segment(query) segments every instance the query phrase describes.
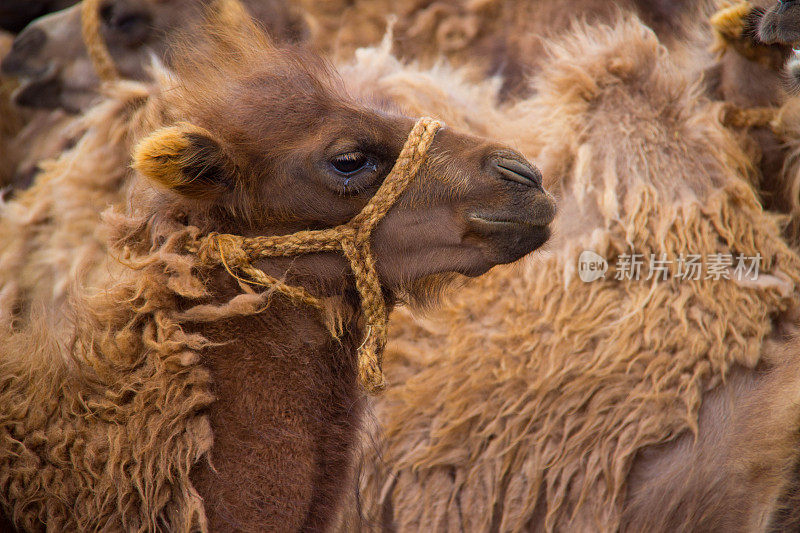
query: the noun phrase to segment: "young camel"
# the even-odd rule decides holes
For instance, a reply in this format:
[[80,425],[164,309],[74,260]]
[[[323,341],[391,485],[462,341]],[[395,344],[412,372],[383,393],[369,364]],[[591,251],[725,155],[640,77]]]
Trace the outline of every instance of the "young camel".
[[[183,55],[174,70],[151,95],[135,93],[117,109],[128,118],[124,137],[137,142],[133,172],[104,175],[105,158],[95,155],[91,139],[106,123],[89,124],[86,138],[51,166],[34,187],[3,209],[4,216],[23,216],[25,202],[35,203],[37,195],[82,194],[73,182],[92,179],[129,191],[123,204],[99,221],[112,243],[101,278],[81,277],[61,306],[18,305],[28,292],[15,285],[21,272],[39,267],[36,249],[19,260],[17,270],[2,274],[0,365],[0,501],[9,520],[24,530],[150,529],[283,531],[324,529],[341,499],[364,402],[358,383],[358,356],[381,332],[366,326],[360,296],[367,294],[390,307],[404,291],[423,299],[433,283],[424,279],[454,272],[475,277],[499,263],[512,262],[545,242],[555,206],[542,189],[539,172],[514,150],[451,130],[402,116],[371,101],[350,97],[327,64],[300,50],[278,50],[252,27],[237,33],[216,26],[205,28],[213,44]],[[372,257],[363,243],[355,248],[368,261],[354,265],[356,276],[334,248],[295,257],[242,257],[242,247],[223,247],[222,242],[261,243],[259,236],[295,234],[289,241],[351,220],[398,177],[391,169],[408,143],[420,168],[375,229],[370,241],[381,291],[372,294],[361,285],[374,279],[359,272]],[[60,223],[57,201],[48,214],[18,227],[29,235],[47,233]],[[281,279],[263,293],[247,283],[268,276]],[[19,250],[3,247],[0,259]],[[96,231],[85,222],[74,231]]]

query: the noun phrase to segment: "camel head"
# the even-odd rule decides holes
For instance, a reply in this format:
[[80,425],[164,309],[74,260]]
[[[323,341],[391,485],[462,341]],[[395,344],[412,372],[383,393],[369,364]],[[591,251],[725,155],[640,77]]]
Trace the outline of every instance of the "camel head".
[[[163,197],[154,203],[160,208],[168,204],[185,214],[189,223],[204,230],[245,236],[276,235],[329,228],[348,222],[365,207],[393,167],[417,120],[383,105],[350,95],[345,85],[329,65],[306,50],[278,48],[254,27],[241,35],[217,28],[202,32],[213,41],[212,46],[191,46],[194,54],[181,54],[175,65],[176,85],[162,92],[166,110],[176,120],[142,139],[136,151],[134,166]],[[382,287],[389,291],[408,288],[425,276],[454,272],[473,277],[499,264],[513,262],[546,242],[555,212],[554,201],[543,191],[540,172],[519,153],[502,145],[444,127],[436,133],[425,160],[416,176],[372,233],[372,247]],[[341,254],[315,253],[291,258],[285,266],[324,282],[346,279],[349,268]],[[276,261],[258,267],[269,271]]]
[[718,65],[721,75],[718,88],[719,96],[728,101],[741,106],[769,106],[780,105],[785,98],[783,71],[784,65],[791,52],[791,48],[780,43],[766,43],[759,36],[758,28],[762,16],[775,0],[748,0],[729,3],[712,16],[711,22],[716,38],[715,48],[720,55]]
[[[95,99],[99,82],[81,37],[81,3],[71,7],[35,20],[16,38],[11,52],[0,65],[3,74],[20,77],[21,86],[14,96],[19,105],[31,107],[62,108],[74,112],[85,110]],[[122,78],[141,80],[149,78],[148,67],[155,58],[170,64],[172,57],[168,44],[170,37],[178,33],[191,32],[201,24],[204,8],[215,3],[211,0],[104,0],[99,7],[102,37]],[[252,0],[246,3],[250,14],[263,24],[274,38],[281,41],[295,41],[304,38],[304,22],[284,0]]]
[[792,54],[786,64],[786,71],[794,88],[800,87],[800,3],[796,0],[780,0],[765,12],[759,24],[759,36],[764,42],[792,47]]

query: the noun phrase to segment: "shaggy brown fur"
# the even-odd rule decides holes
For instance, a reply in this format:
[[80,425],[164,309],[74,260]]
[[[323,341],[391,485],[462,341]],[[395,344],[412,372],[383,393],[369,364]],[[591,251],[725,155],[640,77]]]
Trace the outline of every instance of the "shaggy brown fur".
[[[327,2],[297,0],[314,35],[312,41],[316,49],[339,59],[350,58],[356,47],[376,45],[387,30],[387,16],[393,13],[399,16],[394,33],[397,52],[406,59],[422,60],[426,67],[443,56],[460,66],[472,65],[475,80],[491,75],[502,75],[505,83],[503,96],[527,93],[527,74],[536,71],[544,53],[544,38],[564,32],[575,20],[608,21],[620,10],[636,11],[669,43],[679,42],[695,28],[694,20],[702,20],[710,0],[618,0],[572,0],[567,4],[550,0],[517,2],[450,0],[410,0],[399,2],[350,0]],[[94,94],[97,80],[87,68],[87,58],[79,39],[77,9],[33,23],[18,39],[22,42],[38,42],[37,46],[28,46],[5,65],[6,70],[31,77],[18,97],[28,105],[82,109]],[[147,50],[155,49],[159,57],[164,56],[163,37],[177,26],[190,27],[194,18],[189,14],[198,0],[184,0],[160,5],[149,0],[115,0],[108,11],[105,33],[110,41],[112,55],[125,76],[142,80],[149,57]],[[247,4],[252,13],[277,37],[298,40],[305,37],[305,27],[298,14],[279,0],[253,0]],[[128,42],[133,38],[114,27],[114,20],[132,20],[134,28],[125,30],[141,41]],[[148,20],[156,29],[148,33],[139,27]]]
[[[249,235],[293,232],[301,228],[327,227],[351,218],[363,206],[395,159],[414,120],[351,97],[321,61],[296,51],[278,51],[252,28],[240,35],[209,27],[215,44],[188,58],[151,93],[137,84],[119,85],[115,97],[86,116],[86,132],[74,149],[49,165],[34,187],[3,208],[1,222],[0,322],[0,500],[9,519],[24,530],[187,530],[191,529],[322,530],[341,499],[363,400],[356,383],[354,353],[363,328],[353,283],[341,258],[327,254],[258,263],[259,267],[327,298],[344,326],[340,339],[333,339],[321,318],[270,293],[258,293],[239,285],[222,269],[203,268],[185,244],[211,230]],[[498,263],[512,261],[537,245],[531,238],[554,210],[533,173],[513,179],[494,165],[500,156],[529,165],[512,150],[449,129],[439,132],[420,175],[376,230],[373,245],[387,297],[427,275],[453,271],[476,275]],[[179,146],[192,151],[179,184],[207,182],[212,195],[183,194],[180,187],[161,187],[126,169],[128,148],[140,138],[166,125],[187,131]],[[343,185],[329,166],[340,153],[367,153],[370,164]],[[97,206],[117,200],[126,189],[125,201],[98,221]],[[167,152],[149,154],[153,161],[170,161]],[[110,249],[103,248],[99,235],[107,235]]]
[[[800,99],[797,95],[800,77],[800,56],[791,50],[797,41],[797,29],[798,5],[791,3],[775,5],[765,0],[753,2],[760,19],[758,26],[758,39],[783,52],[783,57],[788,59],[774,70],[772,81],[768,78],[761,84],[760,93],[772,94],[772,100],[782,106],[771,132],[756,130],[751,134],[763,155],[761,165],[763,177],[763,187],[767,193],[767,206],[774,206],[790,215],[789,236],[793,243],[800,243],[800,146]],[[743,72],[742,81],[746,86],[752,72]],[[745,62],[742,58],[735,58],[740,64]],[[751,91],[745,91],[744,96],[751,96]]]
[[[19,112],[11,101],[11,96],[17,85],[13,80],[0,76],[0,118],[0,154],[0,187],[6,186],[11,177],[11,170],[14,166],[14,153],[9,144],[21,127],[22,119]],[[12,46],[13,36],[4,32],[0,31],[0,61],[7,55]]]
[[[779,218],[763,212],[750,183],[753,168],[735,140],[719,123],[718,108],[708,103],[671,62],[653,35],[633,20],[611,28],[584,28],[555,49],[537,84],[538,96],[511,111],[525,121],[505,128],[556,180],[563,212],[549,256],[493,272],[463,289],[435,319],[402,322],[387,358],[393,374],[402,376],[376,404],[377,423],[363,443],[361,515],[344,520],[350,530],[356,521],[366,528],[454,530],[663,531],[716,529],[750,531],[765,527],[775,509],[776,494],[788,484],[788,471],[798,454],[798,353],[792,336],[800,276],[800,258],[781,240]],[[637,253],[665,253],[673,262],[681,253],[761,255],[764,260],[759,281],[615,281],[614,264],[633,247]],[[584,285],[575,275],[576,262],[581,250],[592,250],[607,258],[612,268],[604,280]],[[722,398],[727,396],[739,423],[729,424]],[[737,445],[719,450],[720,441]]]
[[498,0],[407,0],[403,1],[345,0],[322,2],[311,0],[297,0],[308,14],[313,34],[312,43],[320,50],[340,58],[349,57],[356,48],[376,43],[387,30],[387,17],[391,14],[398,16],[394,31],[395,50],[402,58],[422,61],[427,66],[444,56],[455,65],[472,67],[476,71],[473,80],[498,74],[505,79],[501,97],[525,95],[528,91],[527,76],[537,72],[544,57],[546,38],[566,32],[574,22],[580,20],[595,23],[612,21],[619,11],[637,12],[667,43],[675,43],[686,37],[712,3],[707,0],[583,0],[555,1],[527,0],[516,2],[506,2]]

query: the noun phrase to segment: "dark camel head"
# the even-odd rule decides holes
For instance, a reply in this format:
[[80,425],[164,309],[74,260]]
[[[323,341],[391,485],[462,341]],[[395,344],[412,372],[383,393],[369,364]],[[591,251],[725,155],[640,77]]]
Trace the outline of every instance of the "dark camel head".
[[[0,65],[3,74],[20,77],[21,85],[15,96],[17,104],[30,107],[63,108],[73,112],[83,111],[95,98],[99,84],[81,37],[81,4],[46,16],[33,22],[16,38],[11,52]],[[104,0],[99,9],[103,37],[120,75],[126,79],[144,80],[148,78],[148,68],[154,57],[170,65],[172,58],[168,44],[170,37],[180,32],[191,32],[200,26],[205,8],[214,4],[213,0]],[[244,0],[249,13],[259,21],[276,40],[289,42],[303,39],[305,35],[304,22],[285,0]]]
[[[215,43],[211,46],[192,46],[193,54],[181,54],[175,70],[179,85],[163,92],[166,108],[176,121],[144,138],[137,150],[135,167],[160,188],[158,206],[173,205],[200,229],[247,236],[288,234],[305,229],[322,229],[348,222],[366,205],[394,164],[416,120],[350,94],[330,66],[318,57],[296,49],[278,49],[253,28],[240,34],[218,29],[203,31]],[[424,276],[455,272],[470,276],[480,275],[497,264],[512,262],[545,244],[555,212],[554,201],[543,190],[540,172],[520,154],[507,147],[446,128],[437,133],[421,171],[377,227],[372,243],[381,282],[387,290],[406,288]],[[349,269],[343,258],[332,253],[293,257],[290,266],[324,281],[344,279]]]
[[758,32],[760,39],[767,43],[792,47],[792,53],[786,64],[785,69],[796,93],[800,85],[800,0],[781,0],[765,11],[761,19]]
[[796,0],[779,0],[766,10],[760,21],[759,28],[759,37],[765,42],[771,44],[777,43],[791,45],[800,47],[800,1]]

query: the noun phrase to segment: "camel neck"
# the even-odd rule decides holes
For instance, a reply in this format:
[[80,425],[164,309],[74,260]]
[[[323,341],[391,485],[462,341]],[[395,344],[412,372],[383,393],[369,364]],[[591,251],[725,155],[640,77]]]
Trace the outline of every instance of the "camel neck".
[[363,408],[363,394],[358,383],[356,360],[357,339],[361,338],[357,315],[345,324],[345,335],[338,341],[333,339],[313,310],[300,308],[276,295],[267,311],[258,315],[236,318],[202,326],[198,332],[219,345],[204,351],[203,362],[211,373],[216,400],[210,408],[209,415],[214,436],[209,465],[202,461],[193,472],[193,483],[204,499],[210,530],[293,530],[322,528],[348,483],[351,458]]

